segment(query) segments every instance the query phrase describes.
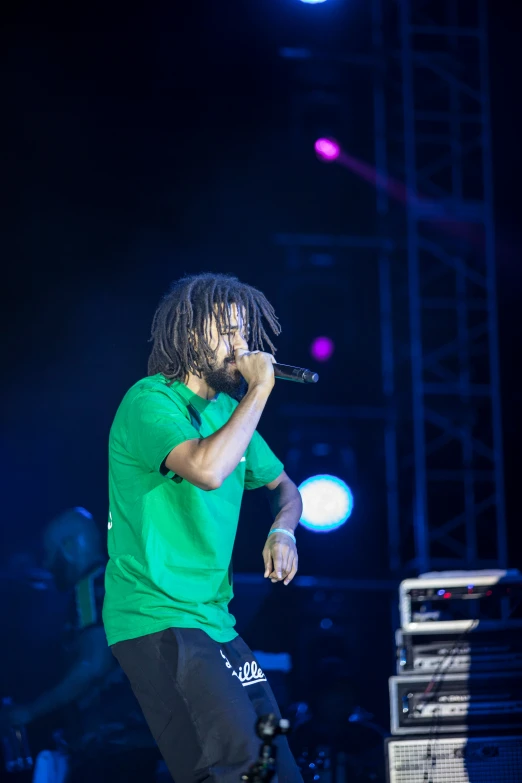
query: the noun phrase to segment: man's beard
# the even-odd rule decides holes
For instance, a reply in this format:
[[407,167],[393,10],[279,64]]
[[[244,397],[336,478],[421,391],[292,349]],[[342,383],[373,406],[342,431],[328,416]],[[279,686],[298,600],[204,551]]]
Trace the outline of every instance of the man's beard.
[[208,386],[217,393],[223,393],[239,401],[243,398],[248,388],[247,383],[236,368],[230,368],[231,359],[226,359],[221,367],[206,371],[203,375],[203,377]]

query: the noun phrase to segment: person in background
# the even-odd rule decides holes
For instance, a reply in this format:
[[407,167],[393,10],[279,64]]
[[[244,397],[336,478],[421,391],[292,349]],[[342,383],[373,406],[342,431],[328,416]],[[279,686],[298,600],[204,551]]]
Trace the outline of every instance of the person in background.
[[96,778],[97,782],[121,779],[146,783],[153,780],[158,757],[150,734],[142,718],[136,701],[107,645],[102,620],[106,558],[97,526],[91,514],[85,508],[77,507],[65,511],[50,522],[43,533],[44,567],[52,574],[58,590],[71,592],[67,626],[64,630],[64,644],[68,667],[62,679],[52,688],[39,694],[28,704],[11,705],[0,712],[0,724],[11,726],[27,726],[39,719],[61,710],[64,724],[60,745],[68,760],[67,782],[78,783]]

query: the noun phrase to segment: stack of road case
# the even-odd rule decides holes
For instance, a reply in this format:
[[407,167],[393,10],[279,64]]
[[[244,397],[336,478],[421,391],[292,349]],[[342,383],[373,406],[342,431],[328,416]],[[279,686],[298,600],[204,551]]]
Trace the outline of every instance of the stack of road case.
[[390,677],[391,738],[387,740],[388,783],[522,783],[522,574],[517,571],[482,571],[478,572],[439,572],[404,581],[400,587],[400,609],[401,627],[396,634],[397,656],[397,676]]

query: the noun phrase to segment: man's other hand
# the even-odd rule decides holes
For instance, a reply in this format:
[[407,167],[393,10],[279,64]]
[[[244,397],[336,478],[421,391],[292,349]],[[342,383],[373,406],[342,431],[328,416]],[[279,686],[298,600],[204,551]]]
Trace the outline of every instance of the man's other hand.
[[275,533],[268,536],[263,551],[263,558],[265,567],[264,578],[270,578],[272,584],[283,580],[285,585],[289,584],[297,573],[298,567],[298,557],[296,545],[292,539],[287,535],[283,533]]

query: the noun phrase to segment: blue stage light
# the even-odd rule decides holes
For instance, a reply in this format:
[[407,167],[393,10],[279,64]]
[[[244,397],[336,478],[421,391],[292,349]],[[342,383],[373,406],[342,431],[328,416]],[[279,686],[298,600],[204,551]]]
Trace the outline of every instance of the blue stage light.
[[313,4],[325,2],[327,0],[301,0],[301,2],[309,4]]
[[306,480],[299,487],[303,503],[303,513],[300,522],[304,527],[315,532],[328,532],[337,528],[346,522],[353,510],[353,495],[347,484],[339,478],[329,475],[317,475]]

